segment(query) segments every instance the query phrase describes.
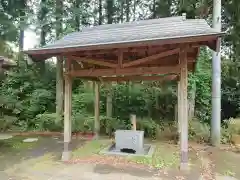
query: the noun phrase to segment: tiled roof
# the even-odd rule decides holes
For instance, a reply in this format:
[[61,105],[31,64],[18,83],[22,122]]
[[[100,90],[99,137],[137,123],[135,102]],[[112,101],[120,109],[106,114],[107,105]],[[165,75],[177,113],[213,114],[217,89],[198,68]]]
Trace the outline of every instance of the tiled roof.
[[110,24],[84,28],[81,32],[75,32],[65,36],[61,39],[49,45],[33,50],[54,49],[64,48],[79,47],[85,47],[97,45],[103,45],[123,43],[142,42],[144,41],[170,39],[186,37],[190,37],[208,35],[216,35],[222,33],[210,27],[207,22],[203,19],[185,19],[181,16],[176,17],[172,17],[156,19],[136,21],[119,24]]

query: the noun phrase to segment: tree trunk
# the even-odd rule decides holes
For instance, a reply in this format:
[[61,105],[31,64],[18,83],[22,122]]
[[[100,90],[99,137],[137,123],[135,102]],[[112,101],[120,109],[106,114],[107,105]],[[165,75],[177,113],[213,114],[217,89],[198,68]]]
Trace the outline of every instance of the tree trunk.
[[121,7],[120,11],[121,9],[120,14],[120,20],[122,24],[124,20],[124,0],[122,0],[121,2],[121,6],[120,9]]
[[106,14],[107,12],[107,20],[108,24],[112,24],[113,22],[114,7],[114,1],[112,0],[107,0],[106,4],[107,2],[107,7],[106,12],[107,10]]
[[22,51],[24,48],[24,32],[25,34],[23,27],[20,27],[20,31],[19,40],[19,52],[23,52]]
[[154,0],[153,3],[153,16],[152,17],[153,19],[156,18],[156,13],[157,15],[156,8],[156,1]]
[[[75,29],[76,31],[80,31],[80,17],[77,11],[77,14],[75,16]],[[81,10],[80,9],[80,0],[75,0],[75,5],[74,3],[75,9]]]
[[136,0],[134,0],[133,9],[133,21],[137,20],[136,19]]
[[99,0],[99,19],[98,24],[101,25],[103,20],[102,11],[102,0]]
[[131,4],[130,0],[126,0],[126,21],[129,22],[130,20],[130,2]]
[[[46,37],[47,33],[44,26],[41,28],[40,41],[40,45],[42,46],[46,45]],[[39,64],[40,69],[41,73],[43,73],[44,75],[45,69],[45,61],[40,61]]]
[[25,17],[24,19],[25,15],[25,3],[24,6],[21,10],[20,8],[20,25],[19,40],[19,60],[22,60],[23,59],[22,52],[24,48],[24,41],[25,25]]
[[[56,70],[56,107],[57,121],[61,121],[62,120],[63,112],[63,101],[64,103],[63,94],[64,91],[63,86],[64,82],[63,81],[63,61],[62,57],[58,57],[57,59]],[[63,8],[63,4],[62,0],[56,0],[56,38],[59,39],[62,32],[62,22]]]
[[[41,47],[45,45],[46,45],[46,39],[47,31],[46,27],[47,29],[46,20],[46,16],[48,12],[48,9],[46,7],[46,0],[41,0],[40,6],[41,5],[40,15],[39,19],[41,24],[43,24],[41,28],[40,41],[40,43]],[[40,61],[39,64],[40,70],[43,75],[45,71],[45,61]]]

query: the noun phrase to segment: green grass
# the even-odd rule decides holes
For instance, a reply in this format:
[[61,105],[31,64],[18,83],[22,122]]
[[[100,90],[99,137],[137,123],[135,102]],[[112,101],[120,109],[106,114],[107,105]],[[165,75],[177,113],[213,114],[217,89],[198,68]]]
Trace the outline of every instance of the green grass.
[[0,152],[5,153],[18,152],[23,151],[28,149],[32,149],[36,145],[38,141],[29,143],[25,142],[22,141],[28,137],[18,136],[16,136],[10,139],[4,140],[2,140],[0,142]]
[[[24,139],[28,137],[20,136],[15,136],[15,137],[5,140],[0,140],[0,171],[10,166],[10,167],[26,158],[28,150],[35,148],[38,142],[24,143],[23,140]],[[40,137],[39,140],[40,142]]]
[[98,140],[93,140],[86,143],[86,144],[79,148],[73,151],[72,156],[73,158],[80,157],[85,157],[90,156],[95,154],[99,154],[100,151],[105,147],[111,143],[111,140],[107,139],[102,139]]
[[[150,143],[156,146],[156,147],[152,157],[146,157],[130,156],[126,156],[127,159],[134,162],[151,166],[156,168],[171,167],[177,167],[179,164],[179,151],[177,147],[177,146],[170,144],[159,142],[152,142]],[[75,158],[87,157],[95,154],[99,154],[100,151],[107,146],[111,144],[111,140],[107,139],[102,139],[98,140],[94,140],[89,142],[82,147],[78,149],[73,152],[72,157]]]
[[157,168],[169,168],[167,167],[176,168],[179,164],[179,157],[178,148],[175,146],[174,145],[161,142],[157,142],[153,143],[150,143],[156,146],[155,150],[152,156],[150,157],[144,157],[132,156],[128,156],[129,160],[136,162],[136,163],[148,165]]

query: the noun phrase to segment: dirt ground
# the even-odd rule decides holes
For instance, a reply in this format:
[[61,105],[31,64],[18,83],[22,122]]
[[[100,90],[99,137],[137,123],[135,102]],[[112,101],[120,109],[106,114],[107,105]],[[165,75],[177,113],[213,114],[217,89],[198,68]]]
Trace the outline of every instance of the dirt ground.
[[[114,157],[103,157],[102,155],[89,153],[91,150],[89,146],[85,153],[82,149],[90,142],[79,139],[74,139],[71,145],[73,149],[80,149],[75,154],[72,161],[68,163],[60,162],[63,145],[61,137],[37,137],[40,139],[35,143],[22,143],[22,139],[27,137],[15,137],[9,140],[0,142],[0,179],[3,180],[82,180],[106,180],[110,179],[123,180],[148,180],[152,179],[161,180],[170,180],[174,179],[181,180],[187,179],[192,180],[203,179],[232,180],[240,179],[240,171],[238,170],[238,166],[240,159],[240,153],[237,151],[233,152],[232,148],[217,149],[206,145],[191,144],[189,149],[191,162],[189,171],[185,172],[179,171],[177,167],[173,165],[166,167],[166,163],[173,161],[165,156],[162,160],[164,162],[160,168],[152,168],[148,166],[143,165],[136,161],[134,162],[122,158]],[[170,147],[177,145],[168,144],[168,145],[161,146],[161,153],[169,151]],[[173,147],[174,151],[177,151],[177,148]],[[82,156],[77,156],[79,152]]]

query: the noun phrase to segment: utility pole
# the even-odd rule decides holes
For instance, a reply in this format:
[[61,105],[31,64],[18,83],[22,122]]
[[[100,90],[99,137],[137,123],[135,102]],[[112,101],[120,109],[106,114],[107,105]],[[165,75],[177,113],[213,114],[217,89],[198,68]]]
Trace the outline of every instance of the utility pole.
[[[213,146],[217,146],[220,145],[220,140],[221,132],[220,134],[221,128],[221,56],[220,49],[219,47],[219,52],[213,52],[212,63],[212,110],[211,129],[211,142]],[[213,0],[213,28],[217,31],[221,32],[221,0]],[[220,48],[220,40],[218,44]]]

